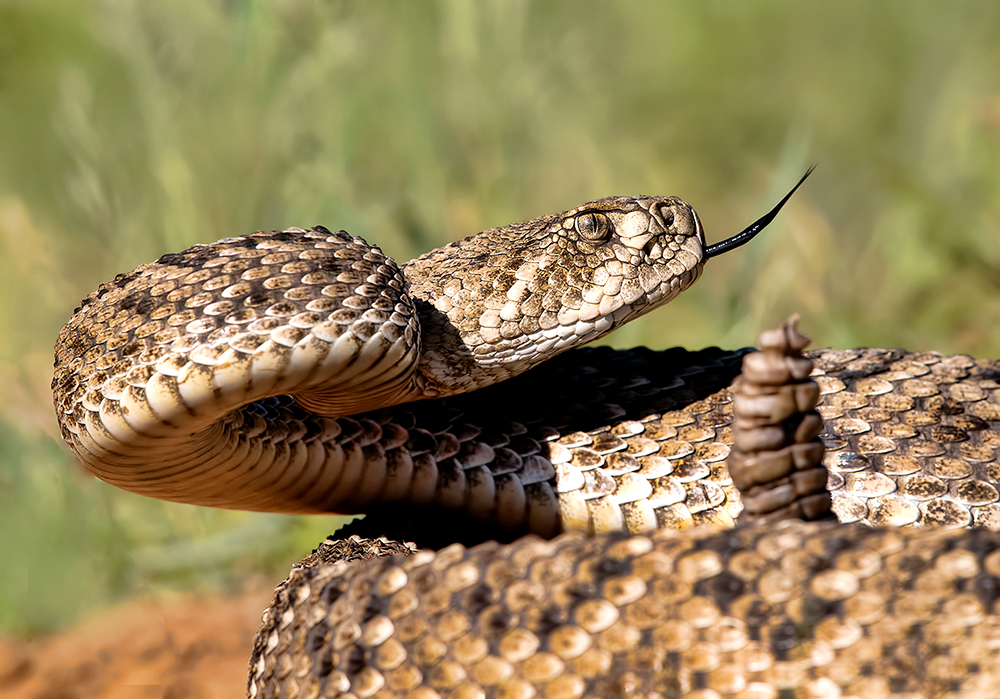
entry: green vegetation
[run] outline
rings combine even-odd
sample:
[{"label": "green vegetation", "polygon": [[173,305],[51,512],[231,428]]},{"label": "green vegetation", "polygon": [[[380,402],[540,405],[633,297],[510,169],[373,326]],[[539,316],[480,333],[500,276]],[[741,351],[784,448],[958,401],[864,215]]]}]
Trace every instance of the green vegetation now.
[{"label": "green vegetation", "polygon": [[329,518],[293,518],[213,511],[155,502],[115,490],[82,474],[58,439],[48,388],[53,340],[79,299],[117,273],[184,246],[264,228],[321,223],[360,234],[400,259],[488,227],[529,218],[611,194],[656,193],[681,195],[698,209],[712,241],[728,236],[767,210],[813,161],[820,167],[767,233],[745,249],[711,262],[702,281],[670,306],[612,336],[615,346],[746,346],[763,326],[796,311],[818,346],[897,346],[1000,357],[1000,3],[844,2],[638,2],[406,0],[387,2],[184,0],[168,2],[0,0],[0,452],[0,632],[28,632],[71,623],[81,612],[125,595],[171,586],[232,586],[257,571],[275,580],[337,524]]}]

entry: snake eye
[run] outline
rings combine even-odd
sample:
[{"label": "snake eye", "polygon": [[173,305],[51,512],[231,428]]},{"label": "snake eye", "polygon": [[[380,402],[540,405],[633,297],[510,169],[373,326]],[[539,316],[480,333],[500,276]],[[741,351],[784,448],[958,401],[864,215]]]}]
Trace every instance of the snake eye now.
[{"label": "snake eye", "polygon": [[579,233],[585,240],[592,241],[601,241],[608,237],[610,230],[610,223],[608,219],[604,214],[598,213],[586,213],[576,217],[576,228]]}]

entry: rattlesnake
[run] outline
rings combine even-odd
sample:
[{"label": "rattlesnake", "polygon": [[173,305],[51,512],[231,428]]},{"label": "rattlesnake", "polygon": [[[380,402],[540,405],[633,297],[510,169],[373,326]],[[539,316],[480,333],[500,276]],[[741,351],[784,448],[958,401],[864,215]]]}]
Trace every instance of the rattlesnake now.
[{"label": "rattlesnake", "polygon": [[[459,512],[503,537],[665,529],[695,524],[731,524],[741,505],[722,463],[728,452],[728,385],[743,353],[575,350],[521,376],[510,378],[664,303],[696,280],[707,258],[747,241],[772,219],[791,193],[766,216],[729,241],[707,247],[695,209],[675,197],[608,198],[569,211],[488,231],[400,266],[359,238],[321,228],[264,233],[194,247],[118,277],[89,296],[59,334],[53,390],[62,434],[80,460],[100,478],[135,492],[182,502],[267,511],[350,512],[409,505],[447,514],[442,528],[456,530]],[[881,580],[883,599],[893,599],[892,580],[875,574],[910,546],[969,552],[932,610],[963,600],[954,580],[996,581],[992,534],[891,534],[811,527],[678,539],[667,533],[631,539],[566,534],[551,545],[525,539],[508,548],[449,549],[400,562],[305,567],[292,574],[265,620],[252,669],[251,695],[282,696],[563,696],[672,695],[716,686],[715,669],[733,676],[729,690],[785,686],[819,693],[815,657],[794,673],[747,683],[745,663],[763,673],[801,659],[802,612],[784,608],[798,584],[811,585],[849,558],[857,579]],[[997,520],[992,471],[997,367],[988,362],[886,351],[817,354],[825,385],[835,509],[842,519],[873,522]],[[718,591],[702,585],[741,576],[748,586],[777,565],[784,596],[764,596],[767,620],[785,614],[779,642],[761,645],[761,622],[743,641],[730,628],[728,645],[710,646],[716,622],[735,619],[728,605],[706,605]],[[880,617],[842,603],[852,585],[834,575],[834,589],[810,619],[833,615],[856,632]],[[987,677],[988,664],[967,662],[945,690],[967,676]],[[881,440],[921,443],[892,462]],[[841,632],[809,652],[832,657],[848,637]],[[992,598],[969,623],[996,628]],[[917,506],[889,496],[892,490],[939,497]],[[785,571],[779,554],[801,548],[803,555]],[[733,654],[753,642],[757,655],[739,665]],[[889,670],[865,666],[857,676],[889,678]],[[629,623],[642,607],[659,626]],[[650,630],[680,619],[670,639]],[[746,558],[754,547],[767,550],[755,563]],[[884,422],[892,436],[867,434]],[[715,658],[687,657],[685,647]],[[716,553],[686,557],[677,549]],[[924,439],[936,427],[946,438]]]}]

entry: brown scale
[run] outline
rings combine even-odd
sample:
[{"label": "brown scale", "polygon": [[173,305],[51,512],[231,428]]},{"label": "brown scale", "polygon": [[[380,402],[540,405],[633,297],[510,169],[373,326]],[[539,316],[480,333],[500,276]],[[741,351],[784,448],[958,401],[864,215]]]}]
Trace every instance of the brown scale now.
[{"label": "brown scale", "polygon": [[[507,548],[453,549],[446,557],[417,553],[413,575],[384,602],[368,603],[374,573],[316,561],[294,573],[265,618],[253,665],[256,696],[336,696],[340,691],[372,696],[444,696],[481,687],[488,697],[584,691],[583,696],[673,695],[709,686],[724,697],[752,691],[789,696],[834,694],[864,697],[911,691],[937,697],[980,688],[984,697],[997,686],[997,598],[1000,581],[997,535],[984,531],[933,531],[923,525],[938,523],[998,526],[999,362],[876,349],[809,352],[820,394],[834,511],[845,521],[867,524],[917,524],[919,528],[876,531],[864,526],[691,534],[694,525],[731,522],[743,506],[724,463],[730,444],[732,402],[729,384],[744,353],[596,349],[566,354],[542,371],[461,401],[425,403],[418,418],[405,408],[335,422],[363,450],[379,440],[388,454],[402,449],[464,467],[475,444],[490,445],[495,455],[488,469],[523,469],[529,457],[546,460],[560,477],[591,473],[575,490],[627,515],[646,501],[653,502],[657,525],[689,529],[682,537],[664,533],[629,540],[655,549],[630,569],[645,583],[647,592],[631,603],[626,592],[642,587],[624,578],[613,590],[595,581],[592,571],[576,581],[574,555],[622,578],[630,576],[603,552],[622,539],[612,536],[593,541],[569,534],[547,549],[534,539]],[[287,400],[271,399],[243,409],[242,419],[315,435],[331,429],[329,418],[305,415]],[[439,582],[433,561],[443,570],[474,561],[487,584],[432,596]],[[509,617],[514,625],[481,657],[481,629]],[[459,656],[451,656],[444,640],[465,626]],[[625,491],[647,482],[647,499]],[[387,617],[396,632],[385,640]],[[526,404],[525,390],[538,398]]]},{"label": "brown scale", "polygon": [[776,329],[763,332],[758,339],[762,351],[744,356],[742,373],[733,386],[733,446],[726,461],[733,481],[741,493],[744,509],[741,520],[751,522],[772,522],[784,519],[816,520],[830,517],[832,501],[827,488],[827,471],[823,464],[824,446],[819,437],[824,428],[822,418],[816,410],[820,394],[819,385],[810,378],[814,362],[801,354],[810,341],[797,330],[798,316],[794,316]]},{"label": "brown scale", "polygon": [[[659,524],[677,529],[630,536],[565,534],[547,543],[530,537],[508,545],[487,544],[359,564],[337,562],[328,543],[278,587],[255,644],[248,690],[255,697],[628,697],[993,697],[1000,680],[1000,532],[934,528],[934,524],[997,526],[1000,363],[960,356],[873,349],[809,351],[826,426],[822,433],[834,510],[846,524],[783,522],[719,532],[691,525],[731,523],[743,504],[724,463],[733,431],[732,391],[711,384],[723,373],[733,376],[742,354],[708,350],[693,357],[679,350],[616,352],[603,348],[572,354],[551,378],[552,403],[520,413],[520,420],[485,428],[475,437],[533,452],[594,475],[579,488],[622,493],[624,479],[647,481]],[[488,425],[471,407],[454,402],[451,421]],[[501,391],[494,390],[487,401],[493,414],[507,415]],[[616,506],[626,513],[632,502],[624,497]],[[539,389],[539,377],[528,376],[525,384]]]},{"label": "brown scale", "polygon": [[[329,543],[292,570],[265,614],[250,663],[249,697],[359,697],[439,699],[445,697],[564,697],[568,699],[774,697],[789,699],[896,697],[994,697],[1000,682],[1000,534],[986,530],[876,528],[823,522],[786,522],[730,530],[660,531],[645,535],[612,534],[591,538],[573,532],[547,542],[531,537],[506,546],[491,542],[469,549],[454,545],[440,551],[347,563]],[[356,540],[345,547],[352,555],[365,547]]]}]

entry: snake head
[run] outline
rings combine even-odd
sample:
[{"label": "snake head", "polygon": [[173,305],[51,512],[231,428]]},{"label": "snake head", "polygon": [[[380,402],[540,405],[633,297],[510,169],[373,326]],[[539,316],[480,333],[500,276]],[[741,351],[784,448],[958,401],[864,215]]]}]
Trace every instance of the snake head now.
[{"label": "snake head", "polygon": [[421,303],[424,347],[421,373],[436,391],[470,390],[515,375],[562,351],[600,337],[613,328],[672,299],[696,280],[703,265],[704,234],[693,207],[675,197],[611,197],[530,221],[492,229],[424,255],[403,267],[412,295]]}]

